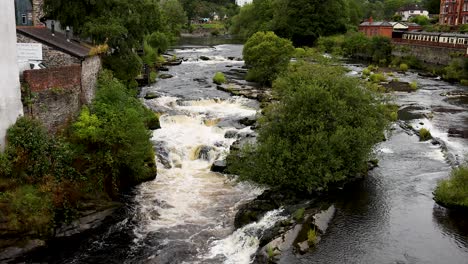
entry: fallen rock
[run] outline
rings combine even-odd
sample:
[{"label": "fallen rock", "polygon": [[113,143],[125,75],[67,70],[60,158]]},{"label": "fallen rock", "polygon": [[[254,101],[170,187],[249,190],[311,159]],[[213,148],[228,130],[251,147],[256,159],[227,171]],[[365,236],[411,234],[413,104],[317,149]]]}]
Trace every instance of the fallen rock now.
[{"label": "fallen rock", "polygon": [[210,60],[210,58],[206,56],[200,56],[199,59],[206,61]]},{"label": "fallen rock", "polygon": [[224,138],[235,138],[238,133],[236,130],[230,130],[226,132],[224,136]]},{"label": "fallen rock", "polygon": [[152,92],[147,92],[144,98],[149,100],[150,99],[154,99],[159,97],[160,96],[156,93]]}]

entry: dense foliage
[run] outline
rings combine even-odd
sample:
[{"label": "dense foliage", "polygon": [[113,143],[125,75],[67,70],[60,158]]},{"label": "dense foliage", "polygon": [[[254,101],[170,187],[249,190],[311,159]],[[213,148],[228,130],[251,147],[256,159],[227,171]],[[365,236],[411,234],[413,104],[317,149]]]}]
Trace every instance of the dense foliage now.
[{"label": "dense foliage", "polygon": [[251,36],[245,44],[243,51],[243,56],[246,64],[249,68],[248,75],[248,79],[254,80],[264,84],[270,85],[280,72],[285,70],[295,50],[290,41],[286,39],[280,38],[272,32],[258,32]]},{"label": "dense foliage", "polygon": [[[75,34],[87,39],[91,39],[94,44],[106,44],[110,47],[108,57],[104,60],[105,66],[115,72],[116,77],[124,81],[128,84],[132,83],[134,79],[142,71],[142,61],[135,55],[135,51],[141,50],[145,39],[156,31],[160,40],[173,41],[177,39],[187,18],[182,6],[178,0],[107,0],[99,1],[77,0],[72,2],[63,0],[45,0],[45,9],[47,16],[59,20],[63,26],[72,26]],[[158,50],[160,53],[168,47]]]},{"label": "dense foliage", "polygon": [[246,147],[238,156],[233,155],[227,160],[232,171],[240,174],[241,179],[250,180],[277,187],[309,192],[327,188],[330,184],[348,179],[366,171],[368,158],[374,145],[381,140],[387,123],[386,108],[375,94],[363,88],[358,80],[344,75],[344,69],[337,67],[299,62],[291,65],[288,70],[274,82],[273,88],[281,100],[264,111],[265,115],[261,122],[257,146]]},{"label": "dense foliage", "polygon": [[468,166],[465,165],[460,167],[453,170],[449,178],[439,182],[436,189],[434,193],[434,199],[439,203],[445,206],[450,207],[459,207],[468,208]]},{"label": "dense foliage", "polygon": [[38,121],[23,116],[7,132],[7,148],[0,156],[0,221],[7,223],[9,230],[17,230],[21,232],[32,232],[37,235],[50,235],[53,229],[73,219],[82,204],[98,199],[100,204],[105,204],[105,201],[115,198],[119,191],[130,187],[145,180],[153,179],[156,175],[156,169],[153,150],[149,138],[148,126],[154,127],[156,116],[150,110],[146,109],[130,90],[106,71],[100,75],[96,97],[90,107],[84,107],[77,120],[61,137],[49,134]]}]

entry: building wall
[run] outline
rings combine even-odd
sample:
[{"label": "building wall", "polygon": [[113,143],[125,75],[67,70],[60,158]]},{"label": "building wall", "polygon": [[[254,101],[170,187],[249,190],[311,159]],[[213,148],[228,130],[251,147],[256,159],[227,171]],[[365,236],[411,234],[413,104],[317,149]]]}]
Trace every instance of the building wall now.
[{"label": "building wall", "polygon": [[385,26],[386,27],[370,26],[360,26],[359,29],[359,31],[364,33],[365,35],[369,37],[376,36],[383,36],[391,38],[392,37],[393,27],[389,27]]},{"label": "building wall", "polygon": [[5,145],[5,137],[6,131],[11,125],[15,123],[17,118],[23,114],[21,99],[19,77],[19,72],[17,62],[16,35],[15,37],[16,27],[14,1],[2,1],[0,11],[0,34],[1,38],[0,45],[0,149],[3,149]]},{"label": "building wall", "polygon": [[440,65],[449,65],[455,54],[464,54],[465,50],[461,49],[442,47],[434,47],[421,45],[402,43],[393,43],[394,47],[392,50],[392,56],[402,57],[413,56],[423,62]]},{"label": "building wall", "polygon": [[[48,67],[57,67],[71,65],[76,64],[80,64],[81,62],[79,59],[68,54],[53,48],[42,43],[43,59],[44,64]],[[17,42],[20,43],[41,43],[30,38],[23,35],[17,33]]]},{"label": "building wall", "polygon": [[47,128],[50,131],[54,132],[68,124],[79,112],[82,105],[81,100],[82,95],[81,88],[81,69],[80,65],[74,65],[57,68],[50,68],[38,70],[29,70],[24,72],[24,80],[23,87],[24,92],[23,97],[27,103],[24,106],[24,111],[26,115],[39,119]]},{"label": "building wall", "polygon": [[82,91],[82,104],[90,104],[92,100],[95,96],[96,91],[96,87],[99,71],[101,70],[102,66],[101,60],[99,56],[92,56],[94,57],[89,57],[85,59],[82,63],[81,83]]}]

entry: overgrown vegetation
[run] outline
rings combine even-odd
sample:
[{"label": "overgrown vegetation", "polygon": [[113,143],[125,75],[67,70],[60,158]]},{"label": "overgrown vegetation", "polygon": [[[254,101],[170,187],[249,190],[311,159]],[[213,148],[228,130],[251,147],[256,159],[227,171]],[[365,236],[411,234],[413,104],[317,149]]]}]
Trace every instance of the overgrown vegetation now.
[{"label": "overgrown vegetation", "polygon": [[453,169],[449,178],[440,181],[437,186],[434,192],[434,198],[436,202],[450,208],[468,208],[468,166],[465,165],[458,168]]},{"label": "overgrown vegetation", "polygon": [[142,181],[154,178],[156,174],[154,155],[149,138],[148,126],[156,126],[157,118],[150,110],[146,109],[126,86],[112,76],[109,71],[104,71],[99,78],[96,97],[91,105],[83,108],[77,120],[60,136],[54,136],[48,133],[38,121],[25,117],[20,118],[7,132],[7,147],[4,153],[0,153],[0,193],[1,221],[6,222],[10,230],[29,233],[34,236],[50,236],[56,228],[74,219],[83,204],[95,201],[101,205],[117,197],[120,191]]},{"label": "overgrown vegetation", "polygon": [[269,85],[275,80],[279,73],[280,73],[286,69],[295,50],[292,44],[289,40],[280,38],[272,32],[257,32],[250,38],[249,38],[244,47],[243,52],[243,56],[246,64],[249,68],[247,78],[264,84]]},{"label": "overgrown vegetation", "polygon": [[213,82],[216,84],[220,85],[224,83],[226,83],[226,79],[223,73],[221,72],[216,72],[213,78]]},{"label": "overgrown vegetation", "polygon": [[244,148],[240,154],[229,156],[228,161],[231,170],[238,174],[242,180],[250,180],[280,188],[291,189],[308,193],[326,189],[333,183],[344,181],[360,173],[365,173],[372,148],[382,138],[389,114],[379,96],[368,90],[362,89],[362,85],[358,79],[345,76],[343,67],[298,62],[291,65],[273,84],[273,89],[280,101],[265,109],[265,115],[261,120],[257,145]]},{"label": "overgrown vegetation", "polygon": [[312,228],[308,231],[307,235],[307,239],[309,246],[314,246],[316,245],[318,240],[317,233],[315,229],[316,228]]},{"label": "overgrown vegetation", "polygon": [[421,141],[426,141],[432,139],[432,136],[429,130],[425,128],[421,128],[419,131],[420,142]]}]

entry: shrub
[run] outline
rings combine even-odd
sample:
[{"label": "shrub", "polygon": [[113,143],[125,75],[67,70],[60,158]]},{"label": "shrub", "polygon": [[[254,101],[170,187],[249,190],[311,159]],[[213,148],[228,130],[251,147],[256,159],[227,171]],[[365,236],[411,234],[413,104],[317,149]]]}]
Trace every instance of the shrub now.
[{"label": "shrub", "polygon": [[157,31],[158,32],[154,32],[148,36],[146,38],[147,43],[159,54],[166,52],[169,47],[170,42],[168,36],[161,32]]},{"label": "shrub", "polygon": [[154,118],[154,114],[146,110],[139,100],[132,95],[126,87],[108,72],[103,72],[99,77],[96,97],[90,108],[83,108],[76,123],[73,124],[72,136],[76,144],[82,145],[81,152],[84,174],[112,197],[122,188],[128,187],[145,180],[154,178],[156,174],[155,167],[154,155],[150,141],[150,134],[144,123]]},{"label": "shrub", "polygon": [[150,83],[152,83],[156,82],[157,74],[157,72],[153,71],[151,71],[149,75],[149,79]]},{"label": "shrub", "polygon": [[371,71],[367,68],[365,68],[362,73],[364,76],[369,76],[371,73]]},{"label": "shrub", "polygon": [[409,68],[407,64],[401,63],[399,67],[400,71],[406,72]]},{"label": "shrub", "polygon": [[409,84],[412,91],[413,90],[414,91],[418,89],[418,85],[416,81],[414,81]]},{"label": "shrub", "polygon": [[425,129],[426,128],[421,128],[419,131],[420,142],[421,141],[426,141],[432,138],[432,136],[429,130]]},{"label": "shrub", "polygon": [[390,117],[390,121],[394,121],[393,122],[398,120],[398,113],[396,112],[391,112]]},{"label": "shrub", "polygon": [[314,229],[310,229],[307,234],[307,239],[309,246],[315,246],[317,243],[317,234],[315,228]]},{"label": "shrub", "polygon": [[280,101],[271,105],[265,109],[265,115],[260,121],[258,145],[244,148],[239,156],[231,155],[228,159],[228,165],[233,172],[239,174],[241,180],[250,180],[278,188],[290,189],[300,192],[310,192],[327,189],[329,184],[345,180],[367,169],[367,161],[374,145],[379,142],[387,125],[386,110],[379,97],[366,89],[362,89],[362,85],[356,78],[344,76],[344,68],[299,62],[290,65],[289,70],[274,82],[273,89]]},{"label": "shrub", "polygon": [[447,207],[461,207],[468,208],[468,166],[466,165],[452,170],[450,177],[439,182],[434,192],[434,197],[435,201]]},{"label": "shrub", "polygon": [[247,40],[243,50],[243,55],[246,65],[250,67],[249,72],[251,77],[255,78],[255,80],[263,84],[270,85],[282,71],[286,70],[288,64],[294,52],[294,48],[289,40],[278,37],[272,32],[257,32]]},{"label": "shrub", "polygon": [[216,84],[220,85],[224,83],[226,83],[226,79],[223,73],[221,72],[216,72],[213,78],[213,82]]},{"label": "shrub", "polygon": [[464,86],[468,86],[468,80],[466,79],[462,79],[460,82],[460,84]]},{"label": "shrub", "polygon": [[371,82],[377,83],[381,82],[385,82],[386,80],[386,78],[384,74],[380,73],[374,73],[376,74],[371,74],[369,78]]},{"label": "shrub", "polygon": [[304,218],[305,209],[304,208],[300,208],[296,210],[294,214],[294,218],[296,221],[300,221],[304,219]]}]

